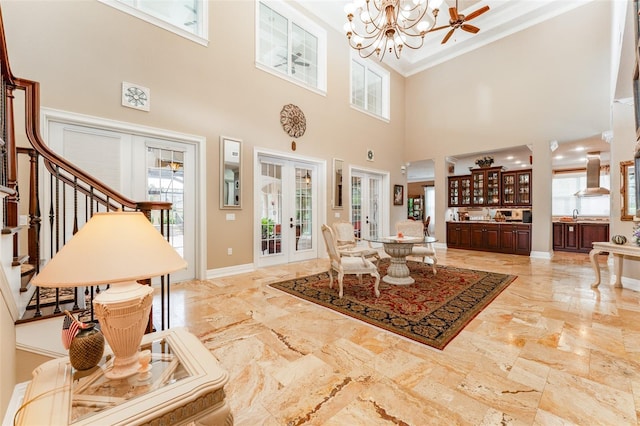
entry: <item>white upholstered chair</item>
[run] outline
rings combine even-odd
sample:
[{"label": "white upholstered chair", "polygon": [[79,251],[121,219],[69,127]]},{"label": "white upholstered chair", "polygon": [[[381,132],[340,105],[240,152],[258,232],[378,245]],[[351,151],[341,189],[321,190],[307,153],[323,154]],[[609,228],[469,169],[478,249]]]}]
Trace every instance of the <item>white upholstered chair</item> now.
[{"label": "white upholstered chair", "polygon": [[378,250],[372,247],[370,242],[365,246],[358,246],[358,241],[362,241],[355,236],[355,230],[352,222],[342,221],[332,223],[332,229],[334,233],[339,253],[343,256],[361,256],[364,251],[364,258],[373,261],[377,267],[380,257]]},{"label": "white upholstered chair", "polygon": [[[405,220],[397,223],[396,226],[397,233],[401,233],[406,237],[414,237],[423,238],[425,237],[423,221]],[[422,243],[413,245],[411,255],[417,257],[421,257],[423,262],[428,263],[424,261],[427,257],[430,261],[434,275],[437,273],[436,264],[437,266],[437,259],[435,251],[431,243]]]},{"label": "white upholstered chair", "polygon": [[329,271],[330,279],[330,289],[333,285],[333,272],[337,272],[339,291],[339,297],[342,298],[343,294],[343,278],[345,274],[353,274],[358,275],[360,281],[362,284],[362,274],[368,274],[375,278],[374,291],[376,298],[380,295],[379,287],[380,277],[377,266],[365,258],[364,253],[360,257],[350,256],[341,256],[338,250],[337,241],[331,228],[323,223],[322,232],[326,247],[330,260],[330,267]]}]

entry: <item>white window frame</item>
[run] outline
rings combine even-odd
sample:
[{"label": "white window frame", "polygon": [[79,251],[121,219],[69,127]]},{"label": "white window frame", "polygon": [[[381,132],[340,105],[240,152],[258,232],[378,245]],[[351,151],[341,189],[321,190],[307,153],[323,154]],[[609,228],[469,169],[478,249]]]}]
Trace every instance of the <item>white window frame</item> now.
[{"label": "white window frame", "polygon": [[135,17],[181,36],[204,46],[208,46],[208,15],[209,0],[197,0],[199,4],[198,11],[198,24],[196,33],[191,32],[180,26],[171,23],[160,17],[148,13],[136,7],[125,3],[120,0],[97,0],[100,2]]},{"label": "white window frame", "polygon": [[[327,87],[327,34],[326,30],[298,11],[281,0],[256,0],[255,5],[255,64],[257,68],[302,87],[322,95],[326,95]],[[270,8],[288,20],[291,29],[292,22],[317,38],[318,45],[317,48],[318,53],[317,62],[317,86],[312,86],[290,76],[289,71],[285,74],[260,60],[260,3]],[[288,32],[289,41],[291,40],[291,31]],[[289,42],[289,49],[291,49],[291,43]]]},{"label": "white window frame", "polygon": [[[610,195],[606,195],[598,197],[588,197],[584,198],[576,196],[572,193],[567,196],[562,197],[552,193],[552,216],[570,216],[574,208],[578,210],[579,214],[591,217],[609,217],[611,212],[610,207]],[[581,190],[586,187],[586,169],[582,170],[563,170],[555,171],[552,176],[552,187],[557,179],[571,179],[578,183],[570,192]],[[601,168],[600,175],[600,181],[604,187],[610,187],[611,173],[605,168]],[[600,201],[599,205],[603,210],[599,212],[588,209],[585,205],[591,204]],[[557,204],[559,200],[563,200],[568,206],[567,210],[561,210]]]},{"label": "white window frame", "polygon": [[[363,59],[351,54],[350,67],[350,87],[349,94],[350,104],[352,108],[376,118],[380,119],[386,122],[390,122],[390,72],[384,68],[371,62],[370,60]],[[368,90],[367,79],[368,71],[371,71],[382,77],[382,84],[381,91],[382,101],[381,114],[369,111],[366,106],[368,105]],[[353,102],[354,77],[353,73],[354,69],[354,62],[365,68],[365,73],[364,91],[365,93],[364,108],[357,105]]]}]

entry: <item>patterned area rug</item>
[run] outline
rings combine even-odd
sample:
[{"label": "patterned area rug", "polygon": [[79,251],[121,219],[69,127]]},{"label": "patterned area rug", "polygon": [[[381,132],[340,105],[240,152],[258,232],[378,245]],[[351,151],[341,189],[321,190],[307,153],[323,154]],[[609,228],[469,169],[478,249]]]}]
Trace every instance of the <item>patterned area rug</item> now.
[{"label": "patterned area rug", "polygon": [[[361,286],[356,275],[344,276],[344,295],[342,299],[338,298],[337,280],[334,276],[333,290],[329,288],[329,277],[328,272],[271,284],[272,287],[416,341],[441,350],[481,311],[514,280],[517,276],[438,265],[436,277],[432,272],[431,266],[420,262],[407,261],[412,276],[417,282],[407,286],[390,285],[380,280],[380,297],[376,298],[373,290],[374,278],[365,275]],[[390,263],[389,259],[383,259],[379,265],[380,276],[384,276]]]}]

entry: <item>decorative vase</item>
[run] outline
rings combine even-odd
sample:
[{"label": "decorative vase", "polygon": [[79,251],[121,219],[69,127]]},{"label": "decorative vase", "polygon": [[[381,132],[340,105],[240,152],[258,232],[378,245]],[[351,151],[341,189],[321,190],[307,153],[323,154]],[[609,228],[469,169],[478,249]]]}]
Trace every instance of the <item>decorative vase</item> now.
[{"label": "decorative vase", "polygon": [[627,238],[625,236],[621,235],[615,235],[611,238],[611,242],[615,244],[621,245],[626,243],[627,242]]},{"label": "decorative vase", "polygon": [[80,330],[78,334],[72,339],[69,349],[69,356],[71,364],[76,370],[86,370],[95,367],[99,362],[103,355],[105,342],[103,334],[96,328],[94,323],[85,323],[87,327]]}]

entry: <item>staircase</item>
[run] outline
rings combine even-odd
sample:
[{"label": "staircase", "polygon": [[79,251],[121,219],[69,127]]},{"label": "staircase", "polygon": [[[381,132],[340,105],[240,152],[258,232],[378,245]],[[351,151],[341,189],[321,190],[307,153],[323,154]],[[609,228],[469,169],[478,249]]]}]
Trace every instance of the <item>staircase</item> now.
[{"label": "staircase", "polygon": [[[95,213],[118,210],[143,212],[165,236],[169,235],[169,215],[172,203],[157,201],[136,201],[123,196],[48,148],[40,134],[40,95],[38,82],[14,76],[10,68],[1,11],[0,11],[0,192],[2,215],[0,238],[0,290],[10,313],[18,328],[43,327],[47,320],[63,314],[64,308],[77,312],[88,308],[88,318],[93,319],[91,300],[101,289],[97,287],[78,288],[72,302],[63,305],[58,298],[49,306],[42,305],[38,288],[30,286],[30,281],[38,272],[43,262],[53,257],[64,245]],[[23,100],[25,111],[20,113],[20,120],[14,120],[18,116],[14,109],[17,97]],[[59,338],[60,320],[56,319],[56,338]],[[24,129],[15,129],[15,122],[24,122]],[[35,307],[26,309],[33,296],[36,301]],[[169,312],[161,312],[163,326]],[[161,278],[162,285],[169,283],[169,276]],[[152,331],[153,321],[150,316],[148,331]]]}]

